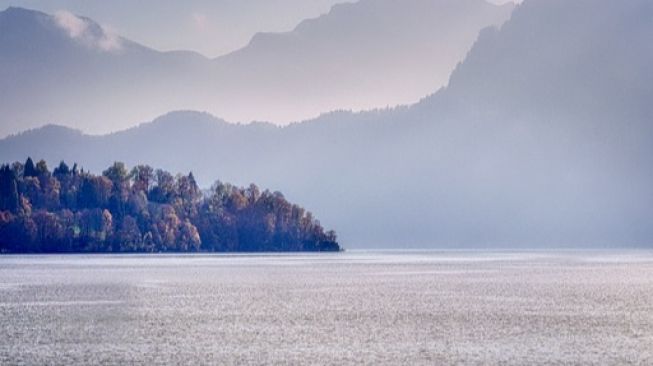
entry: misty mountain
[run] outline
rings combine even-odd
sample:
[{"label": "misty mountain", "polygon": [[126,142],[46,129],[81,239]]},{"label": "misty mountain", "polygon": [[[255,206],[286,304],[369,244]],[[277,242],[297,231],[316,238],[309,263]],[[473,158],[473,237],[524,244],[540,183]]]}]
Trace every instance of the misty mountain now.
[{"label": "misty mountain", "polygon": [[291,32],[256,35],[246,47],[231,54],[212,60],[191,52],[159,52],[125,39],[89,19],[64,12],[51,15],[19,8],[9,8],[0,14],[0,136],[49,123],[62,124],[94,133],[124,129],[172,110],[196,110],[207,111],[232,121],[264,120],[278,122],[287,122],[316,116],[334,109],[360,109],[412,102],[444,85],[455,65],[462,60],[483,27],[503,23],[510,15],[513,5],[495,6],[480,0],[363,0],[357,3],[337,5],[328,13],[318,18],[304,21]]},{"label": "misty mountain", "polygon": [[[3,112],[0,118],[0,134],[5,134],[27,128],[54,122],[87,128],[92,131],[110,130],[111,121],[125,121],[159,114],[162,109],[177,105],[182,100],[178,96],[191,91],[192,76],[186,71],[193,68],[200,73],[207,68],[207,60],[199,55],[188,52],[157,52],[115,35],[91,20],[63,12],[51,15],[19,8],[9,8],[0,13],[0,108]],[[161,93],[156,90],[169,90],[172,85],[176,85],[174,92]]]},{"label": "misty mountain", "polygon": [[104,136],[92,136],[55,126],[29,131],[0,141],[0,155],[5,160],[46,157],[51,164],[85,155],[83,166],[96,171],[117,159],[132,165],[141,161],[176,171],[192,170],[203,186],[209,185],[208,177],[218,176],[241,185],[254,181],[271,190],[282,190],[290,199],[311,208],[325,225],[338,231],[345,247],[386,247],[409,246],[435,247],[604,246],[650,246],[653,235],[653,95],[653,42],[648,42],[653,31],[653,4],[647,0],[632,0],[616,2],[585,0],[529,0],[518,7],[503,28],[483,31],[463,63],[453,73],[449,86],[409,107],[358,113],[340,112],[328,114],[314,120],[282,127],[267,124],[233,125],[201,112],[175,112],[132,129]]},{"label": "misty mountain", "polygon": [[219,100],[229,100],[229,106],[217,115],[230,120],[298,121],[327,111],[371,109],[415,102],[446,84],[455,66],[462,61],[483,27],[501,24],[508,19],[514,7],[512,3],[501,6],[494,5],[482,0],[361,0],[357,2],[334,5],[327,15],[302,22],[291,33],[257,33],[246,47],[216,60],[219,70],[224,71],[219,79],[229,85],[237,85]]}]

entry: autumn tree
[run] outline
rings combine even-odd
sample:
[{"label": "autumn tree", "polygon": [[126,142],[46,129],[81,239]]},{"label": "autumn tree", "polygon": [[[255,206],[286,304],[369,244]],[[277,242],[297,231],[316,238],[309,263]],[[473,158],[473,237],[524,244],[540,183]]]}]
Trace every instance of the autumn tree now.
[{"label": "autumn tree", "polygon": [[334,231],[326,232],[311,213],[287,201],[281,193],[265,191],[253,184],[243,188],[217,181],[206,194],[202,192],[192,173],[174,176],[163,170],[156,170],[146,165],[139,165],[129,171],[123,163],[117,162],[97,176],[78,168],[75,163],[71,169],[63,160],[51,173],[43,159],[35,164],[29,157],[24,164],[0,165],[0,252],[140,252],[163,251],[187,252],[202,251],[330,251],[339,250]]}]

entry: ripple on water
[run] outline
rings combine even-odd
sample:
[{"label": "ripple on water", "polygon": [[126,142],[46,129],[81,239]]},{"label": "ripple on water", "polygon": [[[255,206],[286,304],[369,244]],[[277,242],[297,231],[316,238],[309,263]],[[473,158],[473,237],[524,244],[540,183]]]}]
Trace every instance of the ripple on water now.
[{"label": "ripple on water", "polygon": [[575,364],[653,364],[653,253],[649,252],[352,252],[333,254],[254,255],[54,256],[0,256],[0,364],[348,364],[497,364],[516,365],[546,363]]}]

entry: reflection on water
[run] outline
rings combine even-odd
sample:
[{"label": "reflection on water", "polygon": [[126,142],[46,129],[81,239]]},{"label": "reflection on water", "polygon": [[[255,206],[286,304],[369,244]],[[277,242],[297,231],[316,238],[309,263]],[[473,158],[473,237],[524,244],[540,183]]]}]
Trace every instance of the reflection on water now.
[{"label": "reflection on water", "polygon": [[251,255],[134,255],[0,256],[0,364],[267,364],[273,363],[333,364],[522,364],[543,363],[589,364],[653,364],[653,252],[470,252],[458,251],[360,252],[323,254]]}]

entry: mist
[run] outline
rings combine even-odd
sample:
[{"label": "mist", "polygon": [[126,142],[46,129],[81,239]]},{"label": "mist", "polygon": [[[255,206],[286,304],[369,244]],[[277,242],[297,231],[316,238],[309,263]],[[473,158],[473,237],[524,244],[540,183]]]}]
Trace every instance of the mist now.
[{"label": "mist", "polygon": [[61,158],[97,172],[117,159],[131,165],[146,163],[173,171],[192,171],[205,188],[216,178],[238,184],[255,182],[264,188],[281,191],[291,200],[301,202],[328,227],[334,228],[347,248],[410,248],[517,247],[542,248],[579,247],[650,247],[653,234],[653,148],[653,108],[649,102],[653,91],[653,43],[649,42],[653,5],[648,1],[531,0],[519,5],[504,26],[484,29],[462,63],[454,71],[446,87],[437,90],[414,105],[356,113],[336,112],[284,127],[263,123],[236,125],[204,113],[177,111],[135,128],[105,136],[89,136],[64,128],[51,126],[0,141],[0,154],[8,160],[24,160],[27,155],[57,164]]},{"label": "mist", "polygon": [[54,16],[24,9],[12,8],[0,13],[0,50],[0,107],[4,112],[0,119],[0,136],[52,123],[73,127],[92,134],[112,132],[128,128],[174,110],[206,111],[232,122],[266,121],[283,124],[309,119],[334,110],[364,110],[412,103],[445,85],[456,64],[463,60],[483,27],[501,24],[509,18],[513,5],[495,6],[480,0],[413,0],[407,3],[390,0],[365,0],[355,3],[338,4],[322,16],[302,21],[292,31],[277,33],[256,33],[245,47],[213,60],[189,51],[161,52],[120,36],[115,29],[69,11],[57,11]]}]

